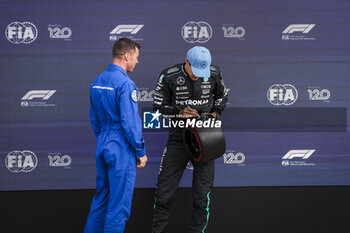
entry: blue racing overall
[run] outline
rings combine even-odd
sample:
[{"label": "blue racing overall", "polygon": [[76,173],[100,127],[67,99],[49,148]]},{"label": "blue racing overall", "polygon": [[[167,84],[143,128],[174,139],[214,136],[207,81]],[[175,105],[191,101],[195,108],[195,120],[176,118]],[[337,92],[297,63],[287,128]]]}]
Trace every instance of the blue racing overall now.
[{"label": "blue racing overall", "polygon": [[110,64],[107,69],[96,78],[90,86],[90,117],[93,130],[97,139],[96,144],[96,154],[95,152],[97,174],[96,179],[96,193],[92,201],[91,207],[85,228],[85,233],[123,233],[126,220],[129,219],[136,173],[136,157],[141,157],[145,155],[145,151],[144,140],[142,136],[141,120],[138,114],[138,92],[134,82],[128,76],[124,69],[114,64]]}]

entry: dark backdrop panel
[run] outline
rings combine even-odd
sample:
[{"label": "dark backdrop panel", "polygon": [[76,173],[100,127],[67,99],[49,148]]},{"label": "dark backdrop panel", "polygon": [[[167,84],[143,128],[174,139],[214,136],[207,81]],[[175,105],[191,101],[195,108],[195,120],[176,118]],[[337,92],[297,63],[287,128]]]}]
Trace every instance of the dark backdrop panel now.
[{"label": "dark backdrop panel", "polygon": [[[112,60],[111,53],[113,38],[127,36],[142,43],[140,62],[130,76],[136,83],[144,98],[139,103],[140,116],[151,107],[154,89],[160,72],[165,68],[184,61],[186,51],[194,45],[206,46],[212,53],[213,63],[220,66],[226,85],[230,90],[227,108],[222,117],[227,143],[226,154],[216,161],[216,186],[299,186],[326,185],[350,185],[350,138],[349,134],[350,76],[350,2],[345,0],[322,0],[300,1],[290,0],[212,1],[41,1],[0,0],[0,190],[81,189],[93,189],[95,185],[94,137],[89,122],[89,85],[96,76],[103,71]],[[143,188],[155,186],[162,152],[166,142],[167,132],[144,129],[147,151],[150,160],[147,167],[138,171],[136,187]],[[275,91],[277,84],[291,91],[295,102],[289,105],[277,105],[279,97],[270,98],[268,93]],[[314,151],[308,159],[296,158],[282,159],[286,154],[296,151]],[[133,25],[144,25],[139,31],[112,33],[116,26],[126,26],[134,30]],[[190,187],[192,172],[189,166],[181,183],[182,187]],[[23,165],[25,156],[29,156],[25,169],[18,169],[18,164]],[[196,41],[196,30],[203,33],[201,39]],[[40,96],[25,96],[32,91]],[[283,32],[290,27],[297,30]],[[188,35],[182,33],[183,27]],[[20,38],[26,35],[26,41]]]}]

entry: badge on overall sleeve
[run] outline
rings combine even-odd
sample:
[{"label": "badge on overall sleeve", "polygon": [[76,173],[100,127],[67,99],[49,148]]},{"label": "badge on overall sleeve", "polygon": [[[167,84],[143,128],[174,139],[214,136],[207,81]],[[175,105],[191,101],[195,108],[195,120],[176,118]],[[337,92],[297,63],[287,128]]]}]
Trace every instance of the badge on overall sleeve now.
[{"label": "badge on overall sleeve", "polygon": [[132,99],[135,103],[138,102],[138,98],[137,91],[135,88],[131,93],[131,97]]}]

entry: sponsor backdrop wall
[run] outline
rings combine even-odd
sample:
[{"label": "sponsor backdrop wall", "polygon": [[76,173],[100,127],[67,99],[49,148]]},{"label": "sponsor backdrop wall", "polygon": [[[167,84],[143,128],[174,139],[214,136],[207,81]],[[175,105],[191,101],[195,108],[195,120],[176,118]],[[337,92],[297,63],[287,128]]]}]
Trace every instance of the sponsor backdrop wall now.
[{"label": "sponsor backdrop wall", "polygon": [[[153,94],[161,70],[184,61],[187,50],[195,45],[204,46],[211,50],[213,63],[220,66],[225,83],[229,91],[229,102],[221,118],[227,142],[226,153],[216,161],[215,186],[285,186],[350,185],[350,91],[350,2],[345,0],[279,1],[70,1],[2,1],[0,8],[0,190],[82,189],[95,187],[95,165],[94,154],[95,140],[89,121],[89,85],[96,76],[103,71],[112,60],[111,49],[115,40],[122,37],[129,37],[142,45],[139,63],[131,76],[139,88],[139,111],[142,118],[149,162],[146,168],[138,170],[136,187],[155,187],[160,161],[167,137],[161,117],[151,121]],[[191,186],[192,167],[189,163],[181,183],[182,188]]]}]

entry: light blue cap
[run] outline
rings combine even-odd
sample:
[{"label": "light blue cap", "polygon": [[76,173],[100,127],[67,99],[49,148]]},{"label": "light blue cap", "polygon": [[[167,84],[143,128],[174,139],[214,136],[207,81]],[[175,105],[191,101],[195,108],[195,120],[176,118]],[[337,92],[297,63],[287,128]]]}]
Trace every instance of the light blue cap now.
[{"label": "light blue cap", "polygon": [[193,74],[197,77],[205,78],[209,78],[210,76],[211,55],[209,50],[207,48],[199,46],[196,46],[188,50],[187,54],[187,58],[189,61]]}]

